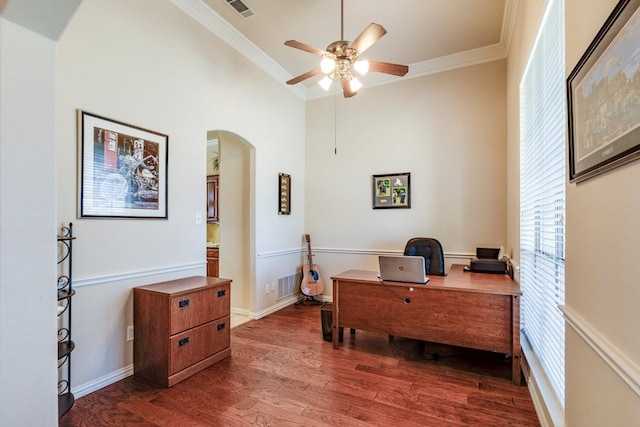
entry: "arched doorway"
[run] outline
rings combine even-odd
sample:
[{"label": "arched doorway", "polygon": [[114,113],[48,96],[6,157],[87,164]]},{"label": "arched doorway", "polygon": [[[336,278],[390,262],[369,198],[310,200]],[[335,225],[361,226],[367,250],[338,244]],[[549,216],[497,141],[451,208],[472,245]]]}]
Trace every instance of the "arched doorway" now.
[{"label": "arched doorway", "polygon": [[231,290],[232,326],[250,318],[252,309],[255,275],[255,262],[253,238],[254,232],[254,191],[255,149],[248,141],[234,133],[222,130],[207,131],[208,148],[207,161],[207,172],[211,171],[215,157],[209,155],[210,141],[217,140],[218,156],[218,197],[219,217],[218,229],[219,243],[219,275],[233,280]]}]

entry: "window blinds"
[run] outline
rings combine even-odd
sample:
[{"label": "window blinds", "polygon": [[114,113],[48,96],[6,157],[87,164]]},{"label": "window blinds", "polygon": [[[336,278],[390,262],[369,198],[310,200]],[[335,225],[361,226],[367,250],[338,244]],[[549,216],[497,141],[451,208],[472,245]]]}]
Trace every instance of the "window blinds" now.
[{"label": "window blinds", "polygon": [[558,306],[564,304],[565,294],[565,133],[566,111],[564,78],[565,74],[564,11],[564,0],[550,0],[520,85],[520,146],[521,150],[520,173],[521,220],[520,225],[520,281],[522,292],[522,330],[539,360],[560,402],[564,407],[564,345],[565,341],[564,320]]}]

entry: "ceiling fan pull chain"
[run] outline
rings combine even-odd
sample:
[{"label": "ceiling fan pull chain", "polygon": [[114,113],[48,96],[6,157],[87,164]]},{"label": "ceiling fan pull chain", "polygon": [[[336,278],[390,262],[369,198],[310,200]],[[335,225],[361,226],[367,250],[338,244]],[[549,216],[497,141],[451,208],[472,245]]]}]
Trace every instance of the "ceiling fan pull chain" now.
[{"label": "ceiling fan pull chain", "polygon": [[336,103],[337,95],[338,94],[334,95],[334,155],[337,155],[337,110]]},{"label": "ceiling fan pull chain", "polygon": [[341,0],[341,29],[340,40],[344,40],[344,0]]}]

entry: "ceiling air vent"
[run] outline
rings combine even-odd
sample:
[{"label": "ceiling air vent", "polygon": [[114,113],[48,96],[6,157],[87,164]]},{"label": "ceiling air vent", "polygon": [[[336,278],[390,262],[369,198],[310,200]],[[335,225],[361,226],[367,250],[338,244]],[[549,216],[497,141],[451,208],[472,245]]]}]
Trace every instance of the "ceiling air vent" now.
[{"label": "ceiling air vent", "polygon": [[245,19],[255,15],[255,12],[250,9],[243,1],[239,0],[225,0],[229,6],[230,6],[241,16]]}]

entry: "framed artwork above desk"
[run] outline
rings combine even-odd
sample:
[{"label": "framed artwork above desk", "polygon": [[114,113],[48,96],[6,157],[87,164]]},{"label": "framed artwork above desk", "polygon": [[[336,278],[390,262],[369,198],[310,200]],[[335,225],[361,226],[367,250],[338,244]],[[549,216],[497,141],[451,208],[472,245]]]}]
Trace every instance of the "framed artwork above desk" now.
[{"label": "framed artwork above desk", "polygon": [[400,173],[380,175],[373,175],[372,180],[372,197],[373,209],[396,208],[411,208],[411,198],[410,175],[409,171],[404,173]]}]

